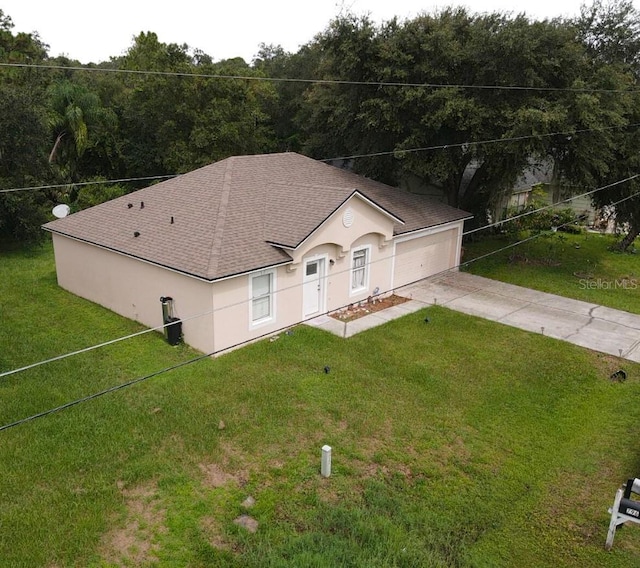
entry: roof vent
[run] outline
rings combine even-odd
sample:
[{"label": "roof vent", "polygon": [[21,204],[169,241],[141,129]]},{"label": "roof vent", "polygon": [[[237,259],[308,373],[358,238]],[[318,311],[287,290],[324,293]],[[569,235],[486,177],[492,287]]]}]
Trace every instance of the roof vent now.
[{"label": "roof vent", "polygon": [[172,216],[171,215],[170,224],[174,224],[174,217]]},{"label": "roof vent", "polygon": [[134,233],[134,237],[136,237],[136,238],[140,236],[140,232],[136,231]]},{"label": "roof vent", "polygon": [[140,209],[143,209],[144,207],[144,203],[142,200],[140,204]]},{"label": "roof vent", "polygon": [[133,205],[132,203],[128,203],[127,206],[130,210],[133,206]]}]

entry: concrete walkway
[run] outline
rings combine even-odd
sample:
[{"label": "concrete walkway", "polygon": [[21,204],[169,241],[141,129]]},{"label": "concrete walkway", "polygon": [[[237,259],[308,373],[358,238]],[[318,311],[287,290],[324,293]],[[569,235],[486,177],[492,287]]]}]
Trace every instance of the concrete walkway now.
[{"label": "concrete walkway", "polygon": [[322,316],[308,323],[344,337],[349,337],[364,330],[430,305],[437,304],[451,309],[566,341],[587,348],[635,361],[640,363],[640,316],[626,312],[533,290],[461,272],[452,272],[435,279],[431,279],[396,291],[400,295],[410,298],[412,301],[364,317],[348,323],[341,322],[327,316]]}]

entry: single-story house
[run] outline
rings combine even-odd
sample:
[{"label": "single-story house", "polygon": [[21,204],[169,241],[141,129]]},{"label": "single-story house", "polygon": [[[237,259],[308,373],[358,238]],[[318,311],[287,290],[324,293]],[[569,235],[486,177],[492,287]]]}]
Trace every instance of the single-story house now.
[{"label": "single-story house", "polygon": [[500,196],[494,208],[495,217],[501,220],[519,213],[526,209],[535,199],[540,201],[540,206],[557,205],[557,210],[570,209],[578,216],[582,216],[589,225],[593,225],[600,216],[600,212],[593,207],[590,196],[579,196],[583,193],[587,193],[587,189],[582,190],[574,188],[570,191],[564,188],[557,182],[553,161],[548,159],[541,162],[530,160],[530,165],[519,177],[512,188]]},{"label": "single-story house", "polygon": [[160,297],[172,297],[176,316],[183,319],[184,342],[206,353],[218,352],[377,294],[382,294],[459,264],[464,220],[471,215],[424,196],[415,195],[295,153],[232,157],[43,225],[52,235],[59,286],[152,328],[164,324]]}]

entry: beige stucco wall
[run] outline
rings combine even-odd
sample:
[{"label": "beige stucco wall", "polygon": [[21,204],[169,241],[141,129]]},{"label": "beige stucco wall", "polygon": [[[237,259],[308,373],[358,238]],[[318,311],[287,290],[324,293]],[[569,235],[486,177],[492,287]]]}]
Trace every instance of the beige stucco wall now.
[{"label": "beige stucco wall", "polygon": [[[152,327],[162,325],[161,296],[171,296],[175,299],[176,316],[182,319],[185,342],[205,353],[217,353],[280,331],[303,320],[303,285],[306,262],[312,259],[324,259],[323,296],[319,313],[331,311],[366,298],[377,288],[379,293],[391,292],[393,286],[394,254],[397,239],[393,237],[393,218],[360,197],[354,196],[344,204],[295,250],[286,251],[293,257],[292,263],[271,269],[275,276],[274,317],[256,325],[251,324],[251,279],[256,272],[214,282],[207,282],[98,247],[55,234],[53,238],[59,284],[67,290],[104,306],[119,314]],[[356,294],[351,291],[352,250],[361,247],[369,247],[369,276],[366,288]],[[458,264],[462,223],[455,223],[445,229],[458,231],[455,243],[443,248],[451,265]],[[346,209],[350,210],[351,224],[343,222]],[[432,233],[428,231],[414,236],[423,238]]]},{"label": "beige stucco wall", "polygon": [[[287,251],[293,258],[292,264],[275,268],[275,318],[266,323],[256,326],[251,326],[250,303],[250,279],[256,272],[216,282],[213,286],[214,305],[213,334],[216,351],[234,347],[242,342],[256,339],[282,330],[303,321],[303,286],[305,261],[314,258],[325,258],[324,299],[320,312],[330,311],[367,297],[377,287],[382,291],[390,290],[393,222],[389,216],[377,210],[358,197],[354,197],[342,206],[295,251]],[[369,285],[366,290],[354,296],[350,295],[351,268],[351,250],[361,245],[370,245],[371,257]],[[352,209],[353,221],[350,227],[345,227],[342,220],[346,208]]]},{"label": "beige stucco wall", "polygon": [[[318,255],[325,255],[335,263],[327,266],[326,295],[326,310],[331,311],[368,297],[376,287],[381,293],[391,289],[391,258],[393,251],[393,219],[356,195],[345,203],[295,251],[290,251],[297,271],[302,273],[305,260]],[[369,284],[365,290],[356,294],[352,294],[350,285],[351,281],[352,251],[362,246],[370,246]],[[353,217],[352,224],[348,227],[342,222],[346,209],[350,209]],[[302,282],[301,274],[298,281]]]},{"label": "beige stucco wall", "polygon": [[[53,233],[53,240],[58,282],[61,287],[77,295],[97,303],[123,316],[139,322],[149,327],[162,326],[162,310],[159,297],[170,296],[175,300],[175,315],[181,319],[212,311],[212,285],[208,283],[92,245]],[[182,322],[185,342],[206,353],[213,351],[212,314]]]},{"label": "beige stucco wall", "polygon": [[287,265],[271,269],[275,274],[275,280],[274,307],[275,317],[268,322],[255,325],[251,323],[251,315],[250,279],[253,275],[268,271],[258,271],[213,283],[214,310],[213,323],[213,338],[216,352],[234,347],[243,342],[254,340],[274,333],[297,323],[301,320],[299,310],[295,309],[301,305],[302,290],[298,280],[298,273],[287,271]]}]

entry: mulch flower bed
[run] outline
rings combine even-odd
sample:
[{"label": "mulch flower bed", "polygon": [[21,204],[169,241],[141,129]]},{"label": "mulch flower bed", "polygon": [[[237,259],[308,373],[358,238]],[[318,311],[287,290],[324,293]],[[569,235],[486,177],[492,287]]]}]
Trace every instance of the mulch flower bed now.
[{"label": "mulch flower bed", "polygon": [[359,318],[408,301],[410,299],[395,295],[390,295],[383,297],[370,297],[365,300],[351,304],[344,308],[337,310],[329,315],[335,319],[346,322],[352,321]]}]

